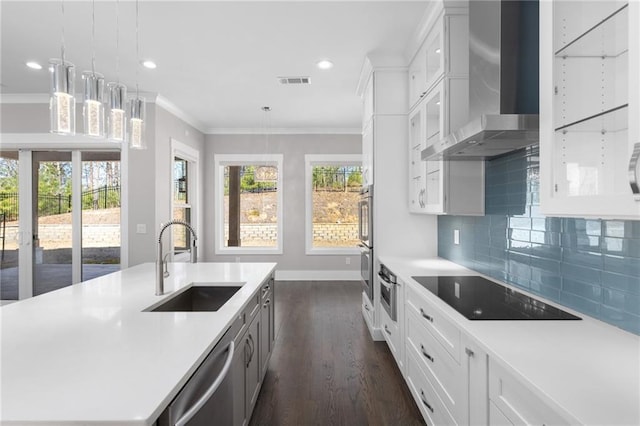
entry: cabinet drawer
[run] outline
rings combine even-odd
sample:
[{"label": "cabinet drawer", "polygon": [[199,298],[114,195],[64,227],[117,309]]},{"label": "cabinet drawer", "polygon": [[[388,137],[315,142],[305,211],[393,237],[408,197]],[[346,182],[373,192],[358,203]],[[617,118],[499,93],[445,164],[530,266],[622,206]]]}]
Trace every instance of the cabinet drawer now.
[{"label": "cabinet drawer", "polygon": [[384,338],[388,345],[395,359],[397,364],[401,371],[403,370],[403,364],[401,356],[401,348],[400,346],[401,342],[400,329],[397,322],[392,321],[386,310],[384,308],[380,310],[381,327]]},{"label": "cabinet drawer", "polygon": [[[489,397],[501,414],[514,424],[557,425],[568,425],[573,423],[548,405],[521,381],[492,360],[489,360]],[[496,424],[505,424],[500,414],[494,412],[496,419]],[[490,417],[490,424],[494,425],[494,420]]]},{"label": "cabinet drawer", "polygon": [[373,307],[371,303],[368,299],[364,292],[362,294],[362,307],[363,315],[366,316],[367,321],[370,325],[374,325],[373,324],[374,316],[373,318],[374,312]]},{"label": "cabinet drawer", "polygon": [[495,404],[492,400],[489,403],[489,424],[492,426],[514,426],[514,423],[505,416]]},{"label": "cabinet drawer", "polygon": [[247,305],[243,310],[238,317],[234,322],[234,326],[232,329],[234,332],[234,340],[238,340],[245,332],[248,326],[255,315],[260,311],[259,309],[261,305],[261,295],[258,291],[250,300]]},{"label": "cabinet drawer", "polygon": [[428,301],[414,289],[412,285],[408,285],[406,299],[409,311],[413,311],[435,338],[458,363],[460,362],[460,332],[455,325],[448,320],[435,309],[432,304]]},{"label": "cabinet drawer", "polygon": [[465,411],[463,384],[465,383],[464,370],[451,356],[426,328],[423,324],[421,319],[412,311],[407,314],[407,352],[411,351],[420,362],[421,367],[450,413],[461,413]]},{"label": "cabinet drawer", "polygon": [[434,388],[419,366],[419,362],[412,351],[407,351],[406,379],[410,390],[415,400],[417,405],[428,425],[458,425],[455,420],[439,399]]},{"label": "cabinet drawer", "polygon": [[263,301],[271,296],[272,288],[273,284],[273,280],[266,281],[268,282],[262,285],[260,293],[263,300]]}]

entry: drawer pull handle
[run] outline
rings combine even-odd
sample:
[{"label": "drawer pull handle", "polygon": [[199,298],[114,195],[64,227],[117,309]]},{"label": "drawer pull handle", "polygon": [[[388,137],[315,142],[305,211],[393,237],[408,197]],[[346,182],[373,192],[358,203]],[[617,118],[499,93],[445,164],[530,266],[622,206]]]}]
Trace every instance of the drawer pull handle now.
[{"label": "drawer pull handle", "polygon": [[433,317],[430,316],[424,312],[423,308],[420,308],[420,312],[423,317],[429,321],[432,322],[434,321]]},{"label": "drawer pull handle", "polygon": [[389,330],[387,325],[385,325],[384,328],[385,332],[389,335],[391,335],[391,332]]},{"label": "drawer pull handle", "polygon": [[434,358],[427,353],[423,345],[421,343],[421,349],[422,353],[427,359],[433,363],[434,362]]},{"label": "drawer pull handle", "polygon": [[434,409],[432,407],[426,400],[426,398],[424,394],[424,392],[421,388],[421,400],[424,405],[432,412],[430,413],[434,413]]},{"label": "drawer pull handle", "polygon": [[366,311],[370,311],[370,309],[368,305],[366,303],[364,306]]},{"label": "drawer pull handle", "polygon": [[267,299],[264,304],[263,307],[265,308],[269,307],[267,306],[270,305],[271,302],[270,299]]}]

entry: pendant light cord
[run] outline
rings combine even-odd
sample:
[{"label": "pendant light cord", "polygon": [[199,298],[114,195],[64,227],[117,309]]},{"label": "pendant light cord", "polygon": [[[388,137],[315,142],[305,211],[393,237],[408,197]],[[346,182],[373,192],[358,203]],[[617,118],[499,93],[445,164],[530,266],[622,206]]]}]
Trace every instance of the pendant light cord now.
[{"label": "pendant light cord", "polygon": [[116,0],[116,73],[117,81],[118,85],[120,83],[119,60],[119,0]]},{"label": "pendant light cord", "polygon": [[92,73],[95,77],[95,0],[92,0]]},{"label": "pendant light cord", "polygon": [[140,1],[136,0],[136,62],[138,62],[136,65],[136,98],[139,98],[139,65],[140,67],[139,60],[140,60],[139,53],[139,2]]},{"label": "pendant light cord", "polygon": [[65,61],[65,24],[64,26],[65,11],[64,0],[62,0],[61,3],[61,13],[62,17],[61,22],[61,57],[63,65],[64,65]]}]

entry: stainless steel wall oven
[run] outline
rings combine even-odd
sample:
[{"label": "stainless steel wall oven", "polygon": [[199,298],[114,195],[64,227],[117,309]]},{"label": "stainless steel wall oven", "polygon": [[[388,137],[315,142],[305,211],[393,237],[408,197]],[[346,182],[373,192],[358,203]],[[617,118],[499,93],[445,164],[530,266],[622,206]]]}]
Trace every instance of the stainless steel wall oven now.
[{"label": "stainless steel wall oven", "polygon": [[373,186],[366,186],[361,191],[360,200],[358,204],[358,212],[359,222],[358,226],[359,246],[361,253],[361,277],[363,285],[363,289],[372,303],[373,301],[373,263],[373,219],[372,215],[373,205]]}]

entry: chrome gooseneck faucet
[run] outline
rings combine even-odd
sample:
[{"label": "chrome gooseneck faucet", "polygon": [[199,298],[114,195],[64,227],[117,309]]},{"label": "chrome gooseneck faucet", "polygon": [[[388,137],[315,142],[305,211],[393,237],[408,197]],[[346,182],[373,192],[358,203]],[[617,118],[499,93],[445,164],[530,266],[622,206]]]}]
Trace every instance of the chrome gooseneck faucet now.
[{"label": "chrome gooseneck faucet", "polygon": [[191,232],[193,239],[192,246],[189,251],[191,255],[190,258],[191,263],[197,263],[197,248],[196,244],[197,236],[191,225],[183,221],[177,220],[171,220],[162,226],[159,233],[157,250],[156,265],[156,290],[155,294],[159,296],[164,293],[164,276],[163,265],[165,265],[166,261],[163,257],[162,237],[165,230],[172,225],[181,225],[186,227]]}]

